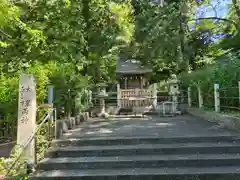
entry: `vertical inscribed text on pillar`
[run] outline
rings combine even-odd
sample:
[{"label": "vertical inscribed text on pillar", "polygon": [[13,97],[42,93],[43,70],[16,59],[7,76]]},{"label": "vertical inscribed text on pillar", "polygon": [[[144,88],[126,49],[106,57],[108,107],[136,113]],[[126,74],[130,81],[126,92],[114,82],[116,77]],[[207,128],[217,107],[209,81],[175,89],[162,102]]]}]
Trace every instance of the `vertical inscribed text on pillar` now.
[{"label": "vertical inscribed text on pillar", "polygon": [[[35,132],[36,122],[36,92],[35,87],[36,87],[34,78],[32,75],[24,74],[20,76],[19,85],[19,92],[18,113],[18,126],[17,143],[20,145],[24,145],[29,139],[33,134]],[[34,139],[30,144],[26,151],[26,155],[29,159],[29,157],[33,158],[34,154],[34,148],[32,148],[34,145]]]}]

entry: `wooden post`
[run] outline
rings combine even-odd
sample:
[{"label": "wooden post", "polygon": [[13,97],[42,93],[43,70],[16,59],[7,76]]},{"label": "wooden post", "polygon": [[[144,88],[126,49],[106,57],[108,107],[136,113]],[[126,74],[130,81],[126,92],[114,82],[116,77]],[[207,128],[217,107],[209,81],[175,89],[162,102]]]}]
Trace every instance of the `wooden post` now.
[{"label": "wooden post", "polygon": [[37,110],[36,103],[36,87],[35,80],[33,76],[28,74],[24,74],[20,76],[19,85],[19,90],[18,111],[18,119],[17,140],[17,144],[21,146],[22,147],[28,143],[30,144],[27,146],[23,155],[23,158],[35,164],[36,160],[35,155],[35,138],[32,138],[31,142],[30,139],[34,135],[36,128],[36,114]]},{"label": "wooden post", "polygon": [[203,107],[203,103],[202,92],[200,86],[197,87],[198,91],[198,96],[199,104],[199,108],[202,108]]},{"label": "wooden post", "polygon": [[124,82],[124,88],[127,89],[127,85],[128,81],[127,77],[125,77]]},{"label": "wooden post", "polygon": [[120,108],[121,108],[121,97],[120,84],[117,84],[117,107]]},{"label": "wooden post", "polygon": [[215,108],[215,112],[218,112],[216,113],[220,112],[220,100],[219,96],[220,98],[219,93],[219,84],[214,84],[214,96]]},{"label": "wooden post", "polygon": [[138,88],[135,88],[135,99],[136,97],[135,104],[134,102],[133,106],[138,107],[139,107],[139,100],[136,99],[139,98],[140,97],[139,90]]},{"label": "wooden post", "polygon": [[191,107],[192,107],[191,93],[191,87],[188,87],[188,106]]}]

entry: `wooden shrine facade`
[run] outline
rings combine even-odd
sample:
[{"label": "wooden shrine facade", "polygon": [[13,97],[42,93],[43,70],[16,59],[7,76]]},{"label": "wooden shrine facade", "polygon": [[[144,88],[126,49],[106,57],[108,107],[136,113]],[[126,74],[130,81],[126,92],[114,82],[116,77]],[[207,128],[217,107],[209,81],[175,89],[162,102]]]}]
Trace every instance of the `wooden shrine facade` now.
[{"label": "wooden shrine facade", "polygon": [[148,87],[148,83],[147,78],[143,75],[145,74],[140,74],[132,75],[134,74],[130,75],[132,74],[128,75],[121,75],[123,76],[119,77],[119,81],[120,87],[122,89],[134,89],[136,88],[141,89],[146,88]]},{"label": "wooden shrine facade", "polygon": [[148,74],[152,72],[152,70],[146,67],[143,67],[140,63],[140,62],[134,59],[118,59],[117,64],[116,71],[119,83],[118,82],[117,91],[118,107],[123,108],[144,107],[148,107],[152,106],[153,102],[157,98],[156,87],[155,85],[149,86],[148,78]]}]

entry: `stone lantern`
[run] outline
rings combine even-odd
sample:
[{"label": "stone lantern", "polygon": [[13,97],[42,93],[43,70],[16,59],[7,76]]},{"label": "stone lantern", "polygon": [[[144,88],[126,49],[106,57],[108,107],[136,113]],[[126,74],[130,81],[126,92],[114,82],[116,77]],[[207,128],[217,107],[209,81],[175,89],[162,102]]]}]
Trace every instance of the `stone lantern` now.
[{"label": "stone lantern", "polygon": [[108,115],[105,111],[105,98],[108,97],[108,93],[107,95],[106,90],[107,85],[104,83],[100,83],[97,85],[98,89],[98,93],[97,97],[99,98],[100,106],[100,112],[99,116],[102,117],[107,117]]},{"label": "stone lantern", "polygon": [[174,73],[171,77],[171,79],[169,81],[169,94],[172,98],[172,100],[174,103],[174,112],[175,114],[179,114],[180,112],[177,111],[178,101],[178,97],[180,93],[179,88],[179,81]]}]

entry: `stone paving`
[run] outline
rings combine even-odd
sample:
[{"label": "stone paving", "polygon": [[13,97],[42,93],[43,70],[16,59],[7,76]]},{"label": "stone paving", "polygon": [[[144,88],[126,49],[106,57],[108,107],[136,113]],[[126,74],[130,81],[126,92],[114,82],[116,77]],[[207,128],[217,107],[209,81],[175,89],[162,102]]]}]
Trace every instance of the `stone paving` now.
[{"label": "stone paving", "polygon": [[16,142],[14,141],[10,141],[12,142],[5,142],[0,144],[0,157],[9,157],[9,156],[11,152],[13,147],[15,146]]},{"label": "stone paving", "polygon": [[123,137],[136,136],[155,136],[160,137],[191,136],[204,136],[227,135],[239,135],[235,132],[230,130],[223,129],[213,123],[198,119],[192,116],[188,115],[179,115],[181,116],[170,117],[147,116],[143,118],[117,118],[108,120],[104,120],[94,119],[84,123],[79,127],[73,130],[69,131],[63,138],[72,138],[79,137],[77,138],[86,137],[115,137],[119,136]]}]

